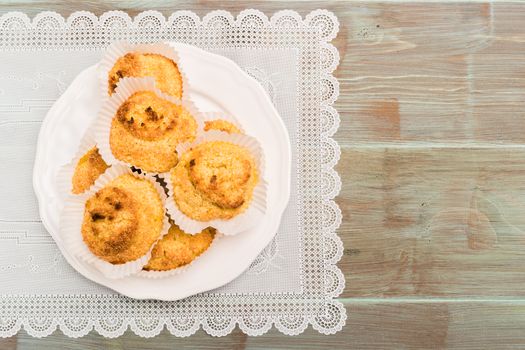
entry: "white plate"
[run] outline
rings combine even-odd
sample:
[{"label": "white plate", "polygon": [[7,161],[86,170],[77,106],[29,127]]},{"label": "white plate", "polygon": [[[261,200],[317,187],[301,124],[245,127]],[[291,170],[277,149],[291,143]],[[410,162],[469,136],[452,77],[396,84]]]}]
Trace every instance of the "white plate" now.
[{"label": "white plate", "polygon": [[235,236],[221,238],[201,259],[197,259],[184,273],[161,279],[149,279],[133,276],[118,280],[106,279],[99,271],[65,251],[59,232],[59,216],[63,203],[55,180],[59,168],[70,161],[74,155],[84,131],[95,117],[100,106],[99,86],[95,65],[80,73],[49,111],[40,130],[33,175],[33,186],[39,202],[40,215],[44,225],[55,241],[69,264],[85,277],[132,298],[145,299],[178,300],[198,293],[217,288],[231,281],[244,271],[271,240],[277,232],[281,218],[290,196],[291,149],[287,130],[265,91],[256,81],[245,73],[232,61],[224,57],[210,53],[189,45],[173,43],[174,48],[180,52],[181,62],[191,82],[189,93],[199,108],[204,111],[221,111],[233,115],[242,125],[246,133],[257,138],[265,151],[265,178],[268,183],[266,219],[257,227]]}]

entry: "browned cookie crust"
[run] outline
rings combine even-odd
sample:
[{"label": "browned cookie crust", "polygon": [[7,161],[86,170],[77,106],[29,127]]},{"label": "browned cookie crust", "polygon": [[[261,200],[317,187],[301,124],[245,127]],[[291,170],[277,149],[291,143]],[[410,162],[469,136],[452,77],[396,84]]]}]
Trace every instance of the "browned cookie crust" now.
[{"label": "browned cookie crust", "polygon": [[104,260],[114,264],[120,264],[135,260],[146,254],[154,243],[159,238],[163,226],[164,210],[160,196],[153,184],[148,180],[137,178],[130,174],[124,174],[113,180],[86,201],[84,215],[81,231],[84,241],[92,253]]},{"label": "browned cookie crust", "polygon": [[255,160],[248,149],[229,142],[221,141],[204,142],[181,156],[180,163],[169,173],[173,187],[173,199],[181,212],[193,219],[200,221],[206,221],[216,219],[229,219],[243,212],[248,206],[251,201],[254,189],[258,181],[258,174]]},{"label": "browned cookie crust", "polygon": [[79,194],[84,192],[91,187],[99,176],[109,167],[100,155],[97,147],[93,147],[81,157],[76,166],[72,179],[72,194]]},{"label": "browned cookie crust", "polygon": [[232,134],[233,133],[242,133],[239,128],[230,122],[220,119],[215,119],[217,120],[205,121],[204,130],[205,131],[215,130],[222,131]]},{"label": "browned cookie crust", "polygon": [[191,235],[184,232],[176,225],[172,225],[169,230],[168,234],[158,241],[152,251],[152,255],[148,263],[143,270],[165,271],[177,268],[186,265],[190,263],[208,249],[212,242],[215,236],[215,229],[208,228],[197,234]]},{"label": "browned cookie crust", "polygon": [[193,116],[182,106],[161,98],[151,91],[139,91],[130,96],[119,108],[112,121],[110,133],[110,145],[113,155],[118,159],[149,172],[167,172],[177,164],[178,160],[176,147],[179,143],[192,141],[195,137],[197,130],[197,124]]},{"label": "browned cookie crust", "polygon": [[163,92],[178,98],[182,97],[183,86],[182,77],[177,65],[173,60],[159,54],[143,53],[129,53],[124,56],[119,58],[109,73],[108,80],[108,91],[111,96],[114,92],[119,80],[124,77],[153,77],[156,82],[156,86]]}]

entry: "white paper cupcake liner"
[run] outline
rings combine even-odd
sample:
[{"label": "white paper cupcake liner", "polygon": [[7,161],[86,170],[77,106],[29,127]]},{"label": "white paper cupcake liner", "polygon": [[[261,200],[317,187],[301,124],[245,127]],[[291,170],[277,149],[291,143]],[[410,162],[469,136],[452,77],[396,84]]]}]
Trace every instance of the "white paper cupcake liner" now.
[{"label": "white paper cupcake liner", "polygon": [[58,172],[56,177],[57,181],[57,185],[59,192],[63,199],[67,198],[69,196],[74,195],[72,192],[72,179],[77,165],[80,159],[91,149],[96,145],[96,143],[91,126],[85,133],[82,139],[75,155],[71,161],[67,164],[61,167]]},{"label": "white paper cupcake liner", "polygon": [[[157,88],[154,79],[150,77],[142,78],[122,78],[114,94],[104,102],[100,110],[97,118],[93,125],[93,133],[101,155],[108,164],[124,164],[130,167],[134,165],[118,159],[113,155],[110,145],[110,134],[112,121],[115,116],[118,109],[131,95],[138,91],[151,91],[161,98],[167,100],[172,103],[179,105],[186,109],[196,120],[198,130],[202,128],[203,122],[203,117],[193,102],[188,99],[181,100],[164,93]],[[158,174],[154,172],[149,172],[152,174]]]},{"label": "white paper cupcake liner", "polygon": [[[201,115],[204,123],[201,129],[198,129],[204,131],[204,125],[206,121],[223,120],[229,122],[236,126],[241,132],[243,135],[245,132],[242,126],[238,120],[233,116],[229,114],[223,112],[219,112],[213,111],[211,112],[202,112]],[[209,132],[213,130],[208,131]]]},{"label": "white paper cupcake liner", "polygon": [[208,249],[189,263],[185,265],[171,270],[163,271],[150,271],[142,270],[136,274],[136,276],[145,278],[154,279],[159,279],[181,274],[186,271],[190,266],[194,264],[194,262],[198,260],[207,254],[213,248],[217,241],[222,235],[217,231],[213,240]]},{"label": "white paper cupcake liner", "polygon": [[[112,264],[99,258],[91,252],[83,240],[81,232],[86,201],[98,191],[114,179],[123,174],[130,174],[138,178],[147,179],[153,183],[160,196],[163,206],[165,206],[166,198],[165,192],[152,176],[134,173],[128,168],[122,165],[114,165],[107,169],[105,173],[100,176],[90,190],[81,195],[69,197],[61,214],[60,219],[60,235],[63,238],[67,248],[73,255],[94,266],[105,276],[112,279],[119,279],[133,274],[141,270],[144,265],[146,265],[151,255],[151,251],[154,245],[154,243],[147,254],[136,260],[128,262],[124,264]],[[166,234],[170,226],[166,215],[164,215],[163,227],[159,236],[159,239]]]},{"label": "white paper cupcake liner", "polygon": [[[108,90],[108,79],[109,73],[117,61],[118,59],[131,52],[145,53],[160,54],[174,61],[177,65],[182,78],[182,99],[184,99],[187,94],[189,84],[188,79],[183,67],[180,63],[180,58],[177,50],[173,47],[166,43],[140,44],[132,44],[126,41],[118,41],[111,44],[106,50],[105,54],[97,66],[97,72],[103,101],[109,97]],[[116,86],[120,85],[120,79]]]},{"label": "white paper cupcake liner", "polygon": [[258,171],[259,180],[254,189],[251,202],[246,210],[231,219],[227,220],[218,219],[207,221],[197,221],[187,216],[180,211],[173,197],[174,191],[170,173],[166,173],[162,174],[168,190],[168,199],[166,202],[166,208],[173,221],[184,231],[190,234],[195,234],[201,231],[207,227],[214,227],[221,233],[225,235],[235,235],[257,225],[264,217],[266,210],[266,201],[267,185],[264,179],[264,158],[262,150],[259,144],[255,138],[241,134],[230,134],[220,131],[213,130],[202,134],[192,143],[185,143],[178,146],[177,151],[180,155],[201,143],[213,141],[226,141],[247,148],[254,157]]}]

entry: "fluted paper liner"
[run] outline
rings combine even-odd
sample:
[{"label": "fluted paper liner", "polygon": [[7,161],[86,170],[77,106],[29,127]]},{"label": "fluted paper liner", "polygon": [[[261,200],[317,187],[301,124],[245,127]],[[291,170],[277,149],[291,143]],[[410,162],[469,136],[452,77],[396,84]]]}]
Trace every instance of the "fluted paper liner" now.
[{"label": "fluted paper liner", "polygon": [[220,239],[221,234],[217,231],[213,240],[208,248],[203,253],[187,264],[174,269],[163,271],[149,270],[151,271],[142,270],[135,275],[141,277],[153,279],[159,279],[177,275],[181,273],[186,271],[194,262],[198,260],[207,254],[213,248],[216,243],[218,239]]},{"label": "fluted paper liner", "polygon": [[[72,193],[72,179],[77,165],[80,159],[91,149],[96,146],[96,143],[91,126],[90,126],[84,135],[80,142],[79,146],[75,155],[71,161],[65,165],[61,167],[57,174],[57,185],[59,192],[63,199],[65,199],[69,196],[76,195]],[[108,166],[112,166],[109,163]],[[91,188],[94,184],[89,187]]]},{"label": "fluted paper liner", "polygon": [[[166,198],[165,192],[155,178],[149,175],[139,174],[133,172],[128,168],[122,165],[114,165],[107,169],[105,173],[100,176],[90,190],[81,195],[69,197],[61,214],[60,219],[60,235],[70,253],[95,267],[105,276],[112,279],[120,279],[138,272],[146,265],[151,255],[151,251],[156,241],[147,253],[139,259],[122,264],[112,264],[99,258],[91,252],[83,240],[81,232],[86,201],[115,178],[125,174],[130,174],[138,178],[145,179],[152,182],[160,197],[163,206],[165,206]],[[159,235],[159,239],[166,234],[170,226],[166,215],[164,215],[164,220],[163,227]]]},{"label": "fluted paper liner", "polygon": [[[108,81],[109,73],[119,58],[120,58],[131,52],[145,53],[160,54],[172,60],[176,63],[182,79],[182,100],[185,96],[189,85],[187,76],[182,65],[180,63],[180,58],[176,49],[168,44],[162,42],[150,44],[132,44],[126,41],[118,41],[111,44],[107,49],[103,57],[97,67],[97,71],[101,92],[101,96],[103,96],[103,101],[110,97],[108,90]],[[122,80],[121,78],[117,84],[118,86]]]},{"label": "fluted paper liner", "polygon": [[[185,109],[193,116],[197,123],[197,130],[202,129],[203,123],[203,119],[201,114],[194,104],[188,99],[181,100],[164,93],[157,88],[154,79],[150,77],[142,78],[130,78],[126,77],[121,79],[119,84],[114,94],[104,102],[100,110],[97,118],[93,125],[93,133],[101,155],[107,164],[124,164],[130,167],[134,165],[118,159],[113,155],[110,145],[110,134],[112,121],[121,105],[133,94],[138,91],[151,91],[161,98],[173,103],[181,106]],[[158,174],[155,172],[148,172],[151,174]]]},{"label": "fluted paper liner", "polygon": [[234,235],[247,230],[257,225],[263,218],[266,211],[266,199],[267,185],[264,179],[264,160],[262,150],[258,142],[255,138],[241,134],[230,134],[220,131],[211,130],[198,136],[196,140],[192,143],[186,143],[182,144],[177,147],[177,152],[181,155],[190,149],[202,143],[213,141],[226,141],[248,149],[254,158],[257,167],[259,180],[254,189],[251,202],[245,211],[228,220],[218,219],[207,221],[197,221],[187,216],[180,211],[173,197],[174,191],[170,172],[162,174],[162,176],[166,182],[168,191],[168,198],[166,202],[166,208],[173,221],[185,232],[192,234],[200,232],[207,227],[212,227],[217,229],[221,233],[225,235]]}]

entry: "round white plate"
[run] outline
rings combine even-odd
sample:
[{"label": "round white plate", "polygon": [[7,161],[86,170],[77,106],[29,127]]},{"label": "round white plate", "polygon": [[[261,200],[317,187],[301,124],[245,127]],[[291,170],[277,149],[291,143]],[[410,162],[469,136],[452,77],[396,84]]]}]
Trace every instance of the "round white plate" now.
[{"label": "round white plate", "polygon": [[205,255],[195,261],[184,273],[160,279],[150,279],[133,276],[117,280],[105,278],[99,271],[68,253],[59,234],[59,213],[64,206],[56,182],[56,176],[60,167],[72,160],[84,132],[96,116],[100,106],[99,86],[95,65],[82,71],[50,109],[40,129],[33,175],[33,186],[39,202],[40,215],[44,225],[55,241],[69,264],[85,277],[129,297],[140,299],[176,300],[219,287],[231,281],[244,271],[271,240],[276,233],[290,194],[291,148],[287,130],[265,91],[256,81],[241,70],[233,61],[189,45],[172,43],[173,47],[179,51],[184,68],[191,83],[188,93],[202,111],[221,111],[233,115],[242,125],[246,133],[258,139],[265,153],[265,178],[268,184],[266,218],[258,227],[231,237],[221,237]]}]

